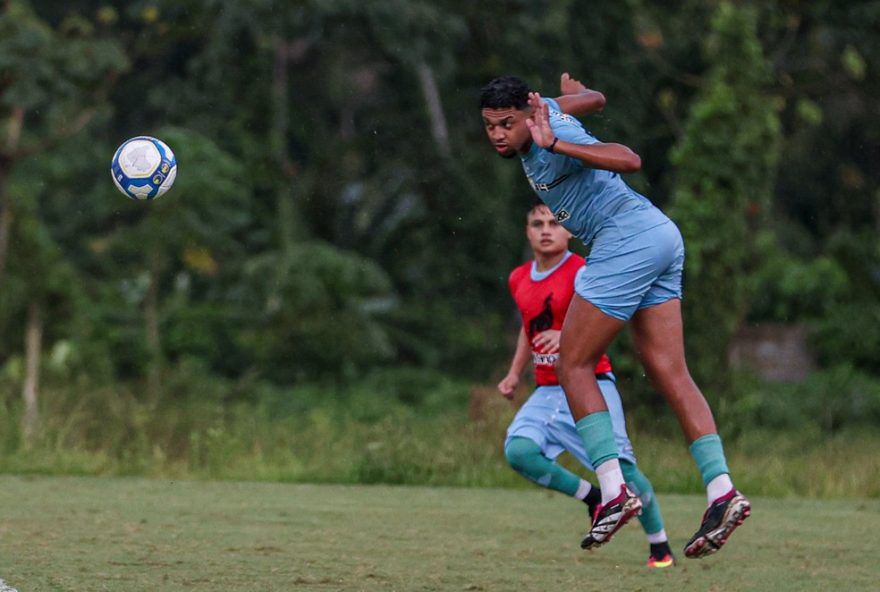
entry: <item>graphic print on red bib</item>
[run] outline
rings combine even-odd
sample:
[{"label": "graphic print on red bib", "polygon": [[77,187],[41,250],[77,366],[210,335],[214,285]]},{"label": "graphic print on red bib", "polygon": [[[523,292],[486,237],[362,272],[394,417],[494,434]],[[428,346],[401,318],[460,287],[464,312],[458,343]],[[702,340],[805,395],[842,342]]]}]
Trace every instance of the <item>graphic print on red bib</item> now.
[{"label": "graphic print on red bib", "polygon": [[[539,333],[549,329],[561,330],[565,315],[574,293],[574,282],[577,272],[584,264],[584,259],[573,253],[550,274],[536,281],[532,277],[532,260],[512,270],[508,281],[510,291],[522,317],[523,327],[530,344]],[[559,384],[555,369],[559,353],[545,354],[532,347],[532,354],[536,382],[539,386]],[[607,356],[603,355],[596,367],[596,374],[611,372],[612,368]]]}]

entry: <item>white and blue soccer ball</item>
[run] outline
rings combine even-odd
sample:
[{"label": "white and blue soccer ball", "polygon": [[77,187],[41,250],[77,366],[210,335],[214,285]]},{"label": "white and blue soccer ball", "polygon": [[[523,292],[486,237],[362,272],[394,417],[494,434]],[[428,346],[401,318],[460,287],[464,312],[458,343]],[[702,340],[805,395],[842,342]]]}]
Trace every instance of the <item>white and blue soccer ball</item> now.
[{"label": "white and blue soccer ball", "polygon": [[125,141],[116,151],[111,161],[111,171],[114,183],[123,194],[132,199],[139,200],[152,200],[166,193],[174,183],[177,173],[177,164],[175,156],[171,149],[162,141],[150,136],[138,136]]}]

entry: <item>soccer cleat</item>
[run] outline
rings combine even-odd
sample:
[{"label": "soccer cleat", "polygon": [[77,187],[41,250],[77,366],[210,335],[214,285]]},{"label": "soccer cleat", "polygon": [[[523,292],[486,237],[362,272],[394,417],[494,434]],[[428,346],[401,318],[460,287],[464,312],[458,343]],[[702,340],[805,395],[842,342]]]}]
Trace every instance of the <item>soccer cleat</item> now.
[{"label": "soccer cleat", "polygon": [[670,567],[676,564],[675,558],[669,546],[668,540],[658,543],[651,543],[649,547],[649,556],[646,566],[651,569],[660,569]]},{"label": "soccer cleat", "polygon": [[593,517],[593,523],[590,530],[581,541],[581,549],[592,549],[607,543],[617,531],[633,517],[641,514],[642,504],[641,500],[622,484],[620,494],[607,504],[599,504]]},{"label": "soccer cleat", "polygon": [[675,557],[670,553],[666,553],[661,556],[650,555],[646,564],[648,568],[657,569],[671,567],[675,565]]},{"label": "soccer cleat", "polygon": [[749,500],[734,488],[728,493],[713,502],[704,514],[700,528],[686,545],[684,551],[686,556],[690,558],[702,558],[717,552],[726,542],[732,532],[749,517],[751,510]]}]

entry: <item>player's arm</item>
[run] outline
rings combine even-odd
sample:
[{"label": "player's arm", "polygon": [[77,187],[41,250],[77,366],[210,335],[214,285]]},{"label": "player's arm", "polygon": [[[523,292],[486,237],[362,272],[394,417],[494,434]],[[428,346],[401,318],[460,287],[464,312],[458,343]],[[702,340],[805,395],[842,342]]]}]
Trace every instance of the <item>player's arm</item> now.
[{"label": "player's arm", "polygon": [[538,146],[579,160],[589,167],[607,170],[620,173],[628,173],[640,170],[641,166],[641,160],[639,156],[625,145],[614,143],[604,143],[582,144],[561,140],[556,136],[549,123],[548,105],[541,98],[539,94],[534,92],[529,94],[529,104],[532,109],[532,115],[526,121],[534,141]]},{"label": "player's arm", "polygon": [[568,73],[562,73],[560,84],[561,95],[556,100],[561,111],[568,114],[576,116],[585,115],[600,112],[603,110],[606,103],[606,99],[602,93],[588,88],[578,80],[571,78]]},{"label": "player's arm", "polygon": [[528,362],[530,357],[531,349],[524,329],[521,328],[518,336],[516,348],[507,374],[497,386],[500,393],[507,398],[511,398],[520,381],[520,377]]},{"label": "player's arm", "polygon": [[559,140],[554,147],[553,152],[575,158],[592,168],[602,169],[620,173],[629,173],[638,171],[641,167],[641,160],[639,156],[625,145],[614,143],[598,143],[585,145]]}]

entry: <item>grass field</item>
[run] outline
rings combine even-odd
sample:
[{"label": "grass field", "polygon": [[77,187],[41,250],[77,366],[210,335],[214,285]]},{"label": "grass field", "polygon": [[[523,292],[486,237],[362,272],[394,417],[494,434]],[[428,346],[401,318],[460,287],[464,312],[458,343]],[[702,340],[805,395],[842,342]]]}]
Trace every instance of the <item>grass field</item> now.
[{"label": "grass field", "polygon": [[[497,591],[602,590],[607,579],[611,590],[793,591],[876,590],[880,581],[880,500],[753,499],[754,514],[720,555],[704,560],[684,560],[674,569],[653,573],[643,567],[647,546],[637,526],[628,526],[610,545],[590,554],[577,548],[586,520],[579,503],[539,490],[514,490],[184,481],[180,482],[113,478],[0,476],[0,580],[18,591],[250,590],[261,591]],[[669,531],[677,551],[698,522],[704,500],[698,496],[660,495]]]}]

